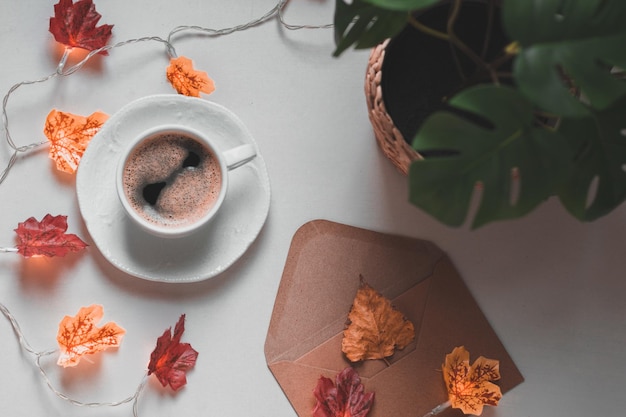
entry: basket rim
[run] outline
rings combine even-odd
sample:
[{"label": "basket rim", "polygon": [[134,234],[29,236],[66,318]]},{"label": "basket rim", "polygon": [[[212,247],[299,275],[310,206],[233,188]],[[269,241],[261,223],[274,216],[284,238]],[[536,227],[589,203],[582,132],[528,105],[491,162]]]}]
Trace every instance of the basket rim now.
[{"label": "basket rim", "polygon": [[385,155],[402,174],[407,175],[412,161],[423,159],[421,155],[409,145],[400,131],[395,125],[393,120],[387,111],[384,101],[383,92],[381,84],[382,76],[382,71],[386,48],[391,39],[387,39],[371,50],[365,76],[365,93],[369,119],[372,126],[377,143]]}]

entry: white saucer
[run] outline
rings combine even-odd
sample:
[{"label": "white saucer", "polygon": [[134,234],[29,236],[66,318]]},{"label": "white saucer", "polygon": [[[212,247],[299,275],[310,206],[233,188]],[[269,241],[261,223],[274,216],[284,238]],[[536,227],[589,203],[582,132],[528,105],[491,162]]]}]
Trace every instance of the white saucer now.
[{"label": "white saucer", "polygon": [[[92,239],[105,258],[122,271],[137,277],[160,282],[192,282],[206,279],[221,273],[243,255],[262,229],[268,214],[270,202],[270,184],[265,164],[254,139],[245,126],[233,113],[222,106],[202,99],[171,94],[145,97],[130,103],[111,116],[91,141],[81,160],[77,173],[76,186],[79,208]],[[218,216],[203,229],[188,237],[177,239],[157,238],[141,230],[128,219],[116,194],[115,173],[120,150],[125,142],[148,128],[164,123],[182,124],[207,133],[222,151],[241,144],[250,143],[257,147],[257,157],[247,164],[230,172],[228,193]]]}]

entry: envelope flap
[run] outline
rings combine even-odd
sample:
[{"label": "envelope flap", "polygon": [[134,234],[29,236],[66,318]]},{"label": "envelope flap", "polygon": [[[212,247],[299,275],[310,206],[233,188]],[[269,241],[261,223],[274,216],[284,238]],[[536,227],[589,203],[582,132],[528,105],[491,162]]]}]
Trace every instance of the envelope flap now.
[{"label": "envelope flap", "polygon": [[443,255],[442,251],[429,242],[349,227],[323,220],[315,220],[304,225],[296,232],[289,251],[286,264],[278,291],[265,346],[265,352],[268,363],[284,360],[295,360],[343,330],[349,310],[359,285],[360,273],[369,284],[388,298],[393,299],[431,275],[436,264]]}]

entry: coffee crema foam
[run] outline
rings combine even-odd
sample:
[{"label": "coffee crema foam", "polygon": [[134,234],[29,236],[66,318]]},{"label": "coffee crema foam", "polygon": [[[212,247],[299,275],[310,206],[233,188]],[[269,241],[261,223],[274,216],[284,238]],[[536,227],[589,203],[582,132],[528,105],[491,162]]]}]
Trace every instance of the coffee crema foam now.
[{"label": "coffee crema foam", "polygon": [[149,138],[133,150],[125,163],[123,177],[124,192],[133,209],[143,218],[157,225],[167,227],[177,227],[190,224],[202,218],[213,206],[218,199],[221,189],[222,175],[219,163],[207,147],[193,138],[183,133],[162,133]]}]

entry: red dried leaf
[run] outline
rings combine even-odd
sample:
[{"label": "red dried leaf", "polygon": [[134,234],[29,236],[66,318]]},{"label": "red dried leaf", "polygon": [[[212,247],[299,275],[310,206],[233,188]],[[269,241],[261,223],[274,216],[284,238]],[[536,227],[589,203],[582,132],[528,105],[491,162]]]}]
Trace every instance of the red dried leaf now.
[{"label": "red dried leaf", "polygon": [[93,136],[97,133],[108,118],[107,114],[100,112],[95,112],[87,117],[58,111],[53,109],[47,116],[44,129],[44,133],[50,142],[49,155],[56,163],[57,169],[68,173],[74,173],[77,168],[85,150]]},{"label": "red dried leaf", "polygon": [[67,222],[67,216],[60,215],[54,216],[48,214],[39,222],[33,216],[24,222],[18,223],[18,227],[14,229],[17,234],[17,245],[18,253],[27,258],[37,256],[45,256],[49,257],[60,256],[64,256],[70,252],[76,252],[85,248],[87,244],[74,234],[65,234],[68,227]]},{"label": "red dried leaf", "polygon": [[364,387],[357,372],[352,367],[348,367],[335,376],[335,385],[331,379],[321,376],[314,391],[314,395],[317,401],[316,405],[312,413],[312,417],[365,417],[369,412],[373,404],[375,394],[373,392],[365,393]]},{"label": "red dried leaf", "polygon": [[[96,26],[101,16],[96,10],[92,0],[80,0],[75,3],[71,0],[61,0],[54,7],[55,16],[50,18],[49,30],[53,35],[56,41],[70,47],[77,47],[92,51],[104,47],[108,43],[113,25],[106,25]],[[107,55],[107,51],[101,51],[100,54]]]},{"label": "red dried leaf", "polygon": [[75,316],[65,316],[60,323],[57,336],[57,340],[61,349],[61,354],[57,363],[63,367],[76,366],[79,362],[82,356],[102,351],[110,347],[118,347],[126,331],[114,322],[109,322],[100,328],[96,325],[102,318],[104,314],[102,305],[92,305],[88,307],[82,307]]},{"label": "red dried leaf", "polygon": [[184,324],[185,316],[183,313],[180,317],[175,327],[173,337],[171,333],[171,328],[169,328],[157,339],[157,343],[155,348],[151,355],[148,367],[148,375],[154,374],[164,387],[169,384],[173,390],[177,390],[186,384],[186,371],[192,368],[195,364],[198,354],[188,343],[180,343],[181,336],[184,331]]}]

